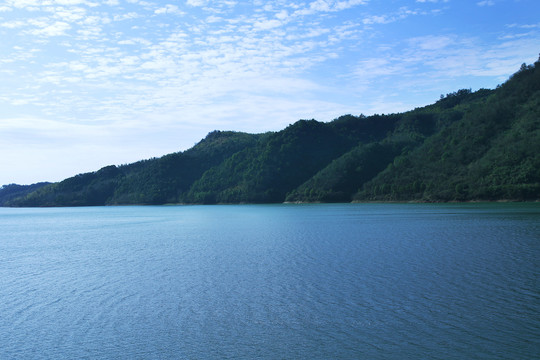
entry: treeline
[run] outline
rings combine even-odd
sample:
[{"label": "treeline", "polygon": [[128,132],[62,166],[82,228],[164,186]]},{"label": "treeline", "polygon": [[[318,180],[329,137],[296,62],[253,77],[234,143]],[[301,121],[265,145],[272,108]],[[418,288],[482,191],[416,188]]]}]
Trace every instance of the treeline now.
[{"label": "treeline", "polygon": [[281,131],[262,134],[250,134],[228,131],[214,131],[189,150],[121,166],[109,166],[95,172],[78,175],[54,184],[41,183],[29,186],[9,185],[0,188],[0,206],[72,206],[138,204],[195,203],[207,204],[226,203],[401,201],[540,200],[540,61],[532,65],[525,65],[507,81],[493,90],[482,89],[477,91],[464,89],[442,96],[435,104],[398,114],[363,116],[346,115],[327,123],[303,119]]}]

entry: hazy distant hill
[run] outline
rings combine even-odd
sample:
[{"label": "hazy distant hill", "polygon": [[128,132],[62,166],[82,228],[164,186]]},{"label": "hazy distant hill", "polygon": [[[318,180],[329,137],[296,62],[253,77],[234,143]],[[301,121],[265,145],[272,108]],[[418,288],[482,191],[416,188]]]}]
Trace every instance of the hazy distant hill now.
[{"label": "hazy distant hill", "polygon": [[268,203],[288,201],[319,202],[382,201],[540,200],[540,61],[532,65],[525,65],[505,83],[492,90],[460,90],[444,96],[434,104],[400,114],[364,116],[345,115],[329,123],[301,120],[281,131],[262,134],[214,131],[189,150],[121,166],[109,166],[95,172],[77,175],[58,183],[27,186],[10,185],[0,188],[0,206],[62,206],[185,203]]}]

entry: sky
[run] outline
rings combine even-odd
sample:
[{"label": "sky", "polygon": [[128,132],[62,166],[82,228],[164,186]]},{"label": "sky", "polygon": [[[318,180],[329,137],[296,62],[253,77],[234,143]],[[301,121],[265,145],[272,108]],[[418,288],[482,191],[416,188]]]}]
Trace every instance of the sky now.
[{"label": "sky", "polygon": [[540,50],[540,0],[343,0],[272,1],[208,0],[0,0],[0,184],[29,184],[42,181],[58,181],[77,174],[97,170],[108,165],[121,165],[190,148],[213,130],[231,130],[255,133],[280,130],[300,119],[331,120],[345,114],[366,115],[407,111],[437,101],[441,95],[461,89],[493,88],[502,83],[523,64],[537,61]]}]

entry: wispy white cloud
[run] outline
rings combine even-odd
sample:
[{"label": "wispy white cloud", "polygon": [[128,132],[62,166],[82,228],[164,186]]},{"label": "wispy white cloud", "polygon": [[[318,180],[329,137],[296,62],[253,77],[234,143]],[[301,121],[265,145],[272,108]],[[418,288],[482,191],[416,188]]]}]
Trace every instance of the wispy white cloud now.
[{"label": "wispy white cloud", "polygon": [[206,0],[187,0],[186,3],[187,5],[197,7],[203,6],[207,4],[209,2]]},{"label": "wispy white cloud", "polygon": [[513,23],[515,24],[507,24],[506,27],[509,28],[513,28],[530,29],[540,29],[540,23],[530,24],[517,24]]},{"label": "wispy white cloud", "polygon": [[307,6],[302,6],[295,11],[295,15],[299,15],[303,16],[310,15],[321,12],[324,13],[341,11],[360,5],[364,5],[368,3],[368,0],[352,0],[346,1],[324,0],[318,0],[310,2]]},{"label": "wispy white cloud", "polygon": [[455,36],[450,36],[446,35],[442,36],[438,36],[428,35],[409,39],[408,42],[412,48],[423,51],[437,51],[442,49],[447,48],[451,45],[455,44],[456,41]]},{"label": "wispy white cloud", "polygon": [[10,29],[21,28],[27,25],[27,22],[25,21],[19,20],[15,20],[13,21],[9,21],[2,23],[0,23],[0,27],[8,28]]},{"label": "wispy white cloud", "polygon": [[43,10],[52,13],[53,18],[59,19],[66,22],[71,23],[79,21],[85,18],[86,14],[86,9],[81,7],[48,7]]},{"label": "wispy white cloud", "polygon": [[48,23],[40,20],[36,21],[29,20],[30,23],[36,27],[33,29],[27,30],[27,33],[34,36],[53,37],[66,35],[66,32],[72,28],[68,23],[60,21],[56,21],[53,23]]},{"label": "wispy white cloud", "polygon": [[495,5],[495,1],[491,0],[482,0],[484,1],[477,2],[477,5],[482,7],[483,6],[491,6]]},{"label": "wispy white cloud", "polygon": [[185,12],[181,11],[178,7],[178,6],[170,4],[167,4],[163,7],[161,7],[153,12],[155,12],[155,14],[170,14],[181,15],[185,15]]},{"label": "wispy white cloud", "polygon": [[356,69],[355,74],[358,80],[366,81],[370,81],[373,79],[379,78],[382,76],[387,76],[396,75],[405,70],[405,65],[400,61],[391,61],[390,59],[378,58],[372,58],[359,61]]},{"label": "wispy white cloud", "polygon": [[50,6],[70,6],[83,5],[91,7],[95,7],[98,6],[98,3],[90,1],[84,0],[5,0],[6,6],[12,7],[20,9],[26,9],[30,11],[38,11],[41,7]]},{"label": "wispy white cloud", "polygon": [[[355,72],[357,82],[367,89],[381,88],[381,84],[391,83],[391,89],[398,93],[384,95],[389,104],[400,104],[393,99],[400,97],[404,99],[403,93],[416,94],[413,98],[420,99],[430,93],[434,101],[436,92],[445,93],[456,90],[457,79],[466,78],[470,79],[491,78],[491,87],[502,82],[511,74],[517,70],[524,59],[531,56],[531,49],[540,37],[512,39],[496,45],[482,43],[479,38],[464,38],[457,35],[449,36],[429,36],[411,38],[405,42],[405,46],[400,46],[398,51],[385,49],[379,56],[359,61]],[[395,110],[400,111],[429,102],[423,99],[423,102],[401,102],[409,105]],[[465,86],[475,88],[476,81],[468,80]],[[384,53],[393,55],[383,56]]]},{"label": "wispy white cloud", "polygon": [[376,24],[384,24],[389,22],[389,18],[387,16],[383,15],[370,15],[372,16],[365,17],[362,21],[365,25]]}]

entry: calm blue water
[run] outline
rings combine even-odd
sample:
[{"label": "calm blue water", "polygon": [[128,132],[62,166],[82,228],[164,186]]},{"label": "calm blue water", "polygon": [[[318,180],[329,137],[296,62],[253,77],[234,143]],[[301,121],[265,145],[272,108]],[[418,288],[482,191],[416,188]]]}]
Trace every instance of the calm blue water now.
[{"label": "calm blue water", "polygon": [[527,359],[540,358],[540,204],[349,204],[345,205],[261,205],[0,209],[0,359]]}]

